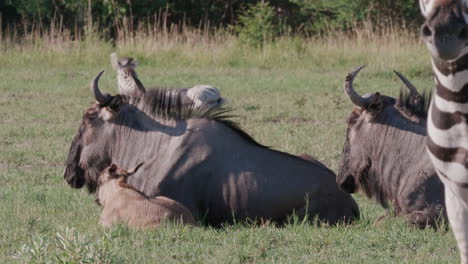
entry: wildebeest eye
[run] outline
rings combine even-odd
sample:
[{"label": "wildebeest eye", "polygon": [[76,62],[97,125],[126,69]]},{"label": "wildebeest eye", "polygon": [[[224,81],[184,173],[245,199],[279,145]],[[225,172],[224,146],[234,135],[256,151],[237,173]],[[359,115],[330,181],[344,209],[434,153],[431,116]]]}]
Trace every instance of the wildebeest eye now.
[{"label": "wildebeest eye", "polygon": [[117,104],[110,104],[109,107],[109,109],[115,112],[118,112],[119,108],[119,105]]},{"label": "wildebeest eye", "polygon": [[119,110],[120,106],[122,103],[122,99],[120,95],[116,95],[118,96],[114,96],[114,97],[111,101],[108,106],[110,110],[117,112]]}]

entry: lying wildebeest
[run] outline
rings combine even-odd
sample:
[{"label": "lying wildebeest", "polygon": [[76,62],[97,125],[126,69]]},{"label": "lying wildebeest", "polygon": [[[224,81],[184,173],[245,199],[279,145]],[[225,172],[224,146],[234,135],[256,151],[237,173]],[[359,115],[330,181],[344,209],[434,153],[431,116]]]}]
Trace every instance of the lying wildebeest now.
[{"label": "lying wildebeest", "polygon": [[341,189],[349,193],[353,193],[360,189],[370,198],[376,199],[386,209],[389,201],[393,206],[396,214],[404,216],[409,223],[422,227],[428,226],[436,226],[439,219],[444,219],[445,215],[444,194],[443,186],[431,164],[425,148],[426,132],[426,120],[429,96],[423,96],[419,94],[414,86],[401,74],[395,72],[409,89],[410,93],[401,92],[398,99],[382,95],[378,93],[368,94],[362,97],[353,89],[353,80],[362,68],[361,67],[347,75],[345,83],[345,92],[355,107],[347,119],[348,126],[337,181]]},{"label": "lying wildebeest", "polygon": [[[119,93],[123,95],[138,96],[146,91],[143,84],[139,80],[135,69],[137,65],[137,60],[133,58],[129,57],[118,58],[117,53],[111,53],[111,64],[117,72],[117,78]],[[166,90],[174,94],[179,93],[183,94],[182,99],[184,104],[193,104],[195,108],[203,107],[207,105],[212,108],[218,107],[225,103],[225,99],[221,97],[219,90],[215,87],[208,85],[197,85],[190,88],[185,88],[173,90]]]},{"label": "lying wildebeest", "polygon": [[166,197],[160,196],[149,198],[127,183],[129,176],[135,173],[142,164],[141,162],[136,168],[127,171],[118,167],[114,164],[104,170],[99,176],[98,181],[97,202],[104,207],[101,216],[100,222],[105,228],[120,223],[127,224],[131,227],[155,227],[166,221],[172,221],[181,224],[189,224],[196,225],[194,218],[188,209],[179,203]]},{"label": "lying wildebeest", "polygon": [[165,196],[175,200],[187,207],[196,218],[203,219],[209,224],[217,226],[225,222],[247,219],[267,219],[277,222],[284,222],[292,212],[333,224],[342,221],[348,222],[359,216],[359,209],[353,198],[337,187],[335,174],[317,161],[310,162],[295,156],[268,148],[259,144],[226,116],[227,112],[222,109],[203,108],[193,111],[193,105],[185,105],[181,103],[180,94],[173,98],[166,91],[151,90],[138,97],[102,94],[98,87],[100,73],[92,82],[92,90],[97,102],[86,110],[78,132],[74,138],[69,151],[64,178],[74,189],[86,185],[90,191],[95,191],[97,178],[100,172],[112,163],[116,163],[123,167],[133,167],[141,161],[146,161],[141,169],[129,179],[129,183],[148,197]]}]

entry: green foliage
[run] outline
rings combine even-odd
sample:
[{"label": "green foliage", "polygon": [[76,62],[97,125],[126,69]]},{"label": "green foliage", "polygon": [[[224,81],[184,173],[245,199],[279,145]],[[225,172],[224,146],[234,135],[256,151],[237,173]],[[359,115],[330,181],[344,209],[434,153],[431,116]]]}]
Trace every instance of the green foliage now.
[{"label": "green foliage", "polygon": [[[4,2],[0,1],[0,9],[4,26],[13,23],[41,23],[48,26],[54,19],[63,19],[63,25],[68,28],[73,28],[77,26],[81,29],[85,28],[89,19],[93,19],[93,25],[107,38],[114,38],[116,29],[124,16],[135,28],[149,21],[154,22],[164,20],[166,26],[184,23],[190,26],[197,27],[208,24],[216,26],[223,26],[242,25],[243,29],[239,33],[242,39],[249,39],[258,45],[263,39],[274,38],[276,34],[285,32],[284,28],[288,28],[295,32],[315,34],[330,30],[348,30],[352,25],[363,21],[371,22],[374,27],[386,26],[389,19],[398,24],[419,25],[421,17],[416,0],[410,0],[268,0],[233,0],[229,1],[213,0],[202,1],[198,0],[140,0],[136,1],[122,0],[104,0],[100,1],[74,0],[8,0]],[[88,12],[91,2],[91,14]],[[268,24],[261,25],[262,21]]]},{"label": "green foliage", "polygon": [[291,0],[294,2],[300,7],[299,16],[304,27],[304,32],[317,33],[327,30],[345,30],[354,22],[363,18],[367,9],[362,7],[361,2],[364,0],[347,1],[349,0],[337,0],[333,1],[323,0],[315,0],[311,1],[305,0]]},{"label": "green foliage", "polygon": [[267,43],[272,41],[277,35],[279,31],[277,21],[275,21],[275,13],[274,8],[269,5],[268,2],[260,2],[255,5],[249,5],[239,17],[239,24],[232,28],[239,34],[239,40],[243,43],[256,47],[260,47]]},{"label": "green foliage", "polygon": [[420,21],[419,8],[416,1],[408,0],[355,0],[351,1],[347,0],[336,0],[332,1],[326,0],[290,0],[299,7],[298,16],[296,23],[300,23],[303,27],[305,32],[314,34],[326,31],[343,30],[345,31],[351,28],[354,24],[362,22],[371,22],[375,28],[388,26],[387,22],[399,23],[403,26],[403,22],[409,25],[419,25]]}]

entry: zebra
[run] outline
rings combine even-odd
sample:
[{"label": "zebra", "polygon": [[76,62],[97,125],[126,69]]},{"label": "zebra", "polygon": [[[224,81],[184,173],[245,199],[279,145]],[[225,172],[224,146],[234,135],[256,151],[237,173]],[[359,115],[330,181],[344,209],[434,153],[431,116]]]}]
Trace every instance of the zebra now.
[{"label": "zebra", "polygon": [[427,149],[432,162],[440,178],[444,184],[444,189],[448,218],[459,248],[462,263],[468,264],[468,0],[419,0],[420,8],[425,20],[421,28],[421,35],[432,56],[432,65],[436,87],[429,111],[427,125],[428,136],[427,143]]},{"label": "zebra", "polygon": [[[146,91],[142,83],[141,83],[135,70],[138,63],[136,59],[129,57],[125,57],[119,58],[115,52],[110,55],[112,67],[117,71],[117,80],[119,93],[122,94],[132,96],[139,96],[145,93]],[[221,95],[218,89],[210,85],[205,85],[197,85],[190,88],[184,88],[171,90],[167,90],[167,92],[172,93],[175,99],[177,93],[185,93],[187,99],[186,103],[194,104],[194,108],[206,107],[213,108],[221,107],[226,101]]]},{"label": "zebra", "polygon": [[142,83],[139,81],[138,76],[135,70],[138,64],[137,60],[133,58],[127,57],[118,58],[117,53],[112,53],[110,56],[111,60],[111,64],[113,68],[117,71],[117,79],[118,89],[120,94],[129,95],[139,95],[145,93],[145,89]]}]

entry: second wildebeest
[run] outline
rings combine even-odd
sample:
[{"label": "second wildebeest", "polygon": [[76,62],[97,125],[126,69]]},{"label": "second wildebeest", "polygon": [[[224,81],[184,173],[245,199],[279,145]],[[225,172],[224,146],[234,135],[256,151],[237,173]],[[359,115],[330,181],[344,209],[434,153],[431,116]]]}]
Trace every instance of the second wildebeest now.
[{"label": "second wildebeest", "polygon": [[268,148],[259,144],[226,116],[227,112],[221,109],[205,108],[194,109],[192,105],[182,104],[179,95],[174,98],[164,91],[156,90],[149,90],[139,97],[103,94],[98,87],[99,74],[92,83],[92,90],[97,102],[86,110],[78,132],[71,145],[64,175],[65,180],[74,188],[80,188],[86,185],[90,191],[95,191],[97,175],[113,162],[129,169],[142,161],[146,163],[129,179],[129,183],[148,197],[165,196],[179,202],[188,208],[196,218],[203,219],[209,224],[217,226],[235,220],[258,219],[269,219],[276,222],[284,222],[291,213],[295,212],[301,217],[317,218],[322,221],[334,224],[341,221],[348,222],[359,216],[359,209],[353,198],[337,187],[335,174],[318,161],[311,162],[295,156]]},{"label": "second wildebeest", "polygon": [[429,96],[423,96],[419,94],[414,86],[401,74],[395,72],[403,81],[408,88],[410,93],[401,92],[398,99],[374,93],[361,96],[353,89],[353,80],[362,68],[361,67],[347,75],[345,83],[345,92],[355,106],[347,120],[347,126],[346,138],[340,163],[337,181],[341,189],[351,194],[361,189],[370,198],[376,199],[383,207],[387,207],[390,202],[397,214],[405,217],[409,223],[422,227],[437,225],[437,220],[445,217],[444,193],[443,186],[431,164],[425,148],[426,134],[426,120]]}]

